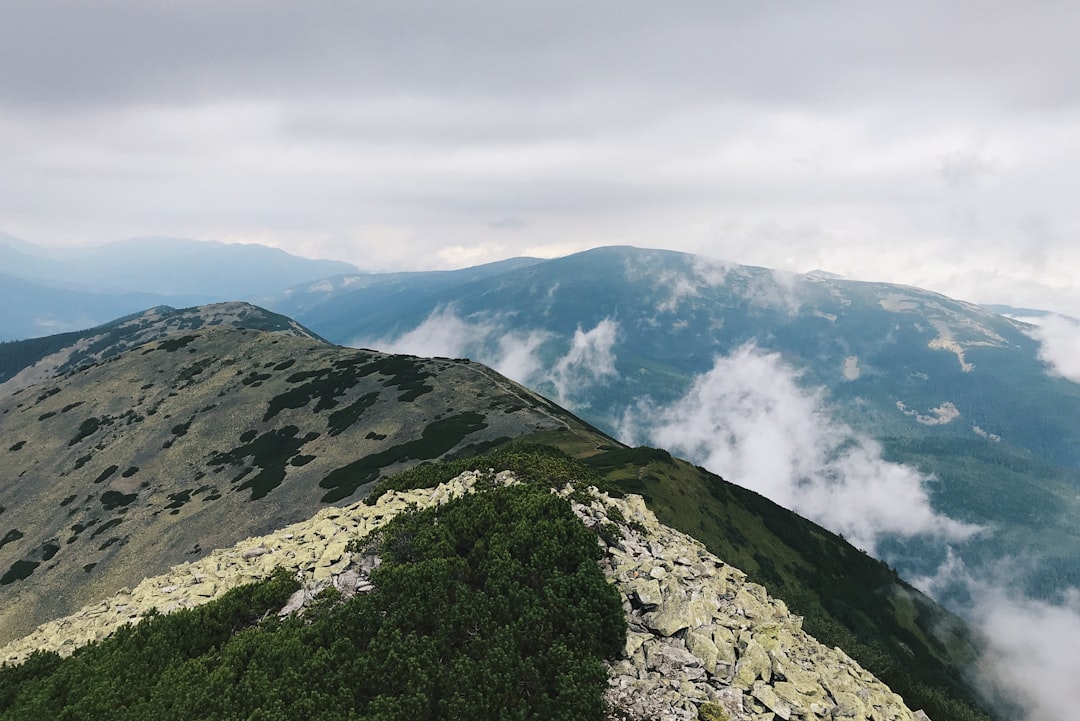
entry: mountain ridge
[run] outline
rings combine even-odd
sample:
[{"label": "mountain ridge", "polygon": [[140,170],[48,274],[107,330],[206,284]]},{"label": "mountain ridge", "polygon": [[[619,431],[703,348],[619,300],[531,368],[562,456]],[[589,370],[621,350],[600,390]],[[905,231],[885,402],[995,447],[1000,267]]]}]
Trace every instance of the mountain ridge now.
[{"label": "mountain ridge", "polygon": [[[381,476],[403,467],[395,460],[426,442],[423,430],[472,406],[492,427],[464,434],[450,455],[466,456],[516,437],[557,446],[594,462],[596,468],[633,492],[643,489],[660,508],[685,494],[718,525],[709,527],[673,505],[664,513],[683,530],[706,534],[711,548],[743,554],[749,537],[776,558],[776,568],[745,554],[756,581],[774,578],[785,588],[801,588],[798,576],[785,569],[817,569],[826,557],[835,565],[828,573],[850,573],[870,590],[891,587],[895,574],[855,550],[837,538],[769,502],[660,452],[631,451],[539,396],[473,362],[393,356],[329,347],[280,317],[240,304],[250,315],[249,323],[277,328],[278,332],[205,324],[204,313],[219,323],[228,315],[209,308],[174,311],[158,320],[166,325],[172,317],[172,331],[133,349],[134,337],[121,333],[111,348],[122,351],[74,373],[23,390],[0,401],[0,437],[16,442],[4,454],[25,483],[36,476],[58,486],[38,510],[25,516],[51,519],[34,538],[18,522],[8,530],[23,534],[0,549],[0,571],[19,571],[36,562],[29,576],[0,586],[7,627],[17,626],[10,590],[34,586],[59,570],[48,565],[64,562],[74,573],[63,592],[47,584],[27,603],[34,606],[41,596],[70,594],[72,603],[122,585],[133,586],[141,576],[134,570],[123,580],[118,570],[103,579],[108,563],[84,571],[79,564],[104,563],[97,556],[146,546],[136,528],[139,515],[184,521],[184,538],[158,530],[155,535],[180,550],[180,558],[159,556],[161,564],[203,556],[226,539],[211,541],[205,526],[220,534],[236,523],[200,522],[195,510],[223,502],[216,494],[237,502],[266,480],[267,495],[241,505],[249,513],[253,505],[281,500],[292,482],[306,476],[310,485],[304,502],[288,504],[296,509],[318,507],[327,494],[353,490],[358,496]],[[860,615],[845,639],[893,638],[901,627],[911,636],[898,644],[891,640],[866,656],[886,669],[912,650],[925,668],[958,668],[972,658],[969,640],[957,639],[958,646],[943,655],[925,642],[940,619],[931,604],[896,627]],[[454,385],[452,414],[441,403],[419,422],[399,423],[402,433],[373,448],[371,438],[351,440],[350,426],[333,437],[331,431],[355,417],[370,434],[383,435],[378,408],[387,404],[398,410],[432,399],[436,391],[423,391],[423,385]],[[324,397],[312,389],[294,397],[291,389],[322,377],[330,381],[337,361],[370,354],[366,362],[402,364],[395,372],[345,378]],[[815,623],[847,628],[835,615],[844,602],[827,584],[800,597],[799,604],[818,619]],[[256,440],[302,441],[313,432],[321,435],[261,466]],[[0,504],[12,509],[0,515],[0,523],[24,517],[9,478],[0,487]],[[146,433],[147,422],[154,424],[149,443],[122,444],[115,433]],[[376,379],[382,400],[367,407],[370,391],[355,386],[363,377]],[[483,384],[479,393],[450,379],[459,371]],[[151,457],[158,455],[174,458],[168,472],[159,477]],[[290,518],[271,513],[263,529],[278,528]],[[22,416],[24,433],[10,436],[12,413]],[[116,408],[90,408],[89,400],[115,398]],[[51,427],[57,453],[38,446]],[[57,458],[54,469],[25,453]],[[116,422],[137,408],[144,420]],[[952,688],[935,692],[950,697],[971,693]],[[421,378],[415,376],[432,369],[442,382]],[[214,416],[228,419],[225,427],[209,420]],[[117,467],[98,483],[92,482],[112,466]],[[913,609],[900,595],[898,608]],[[321,443],[331,443],[336,450],[329,455]],[[281,437],[280,432],[292,425],[297,430]],[[143,411],[161,402],[153,416]],[[237,416],[235,402],[248,407]],[[273,487],[281,469],[286,479]],[[97,429],[82,425],[97,418]],[[141,327],[136,315],[129,329]],[[136,469],[127,479],[119,471]],[[82,478],[74,487],[59,488]],[[399,399],[419,392],[411,401]],[[80,589],[89,580],[98,584]]]},{"label": "mountain ridge", "polygon": [[[131,549],[143,549],[151,570],[213,548],[242,529],[270,529],[321,503],[339,503],[373,482],[384,469],[398,469],[457,450],[541,430],[575,432],[602,439],[583,424],[514,383],[464,361],[422,359],[337,348],[303,335],[213,325],[166,334],[89,366],[0,398],[0,437],[5,438],[0,493],[7,542],[0,549],[0,639],[63,611],[98,587],[129,585],[138,580]],[[85,579],[57,594],[65,578]],[[32,499],[18,489],[40,488]]]}]

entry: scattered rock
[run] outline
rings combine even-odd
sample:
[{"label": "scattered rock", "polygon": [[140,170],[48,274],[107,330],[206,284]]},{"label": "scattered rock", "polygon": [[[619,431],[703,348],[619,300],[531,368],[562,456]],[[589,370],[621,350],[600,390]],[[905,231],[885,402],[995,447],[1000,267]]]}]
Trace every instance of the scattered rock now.
[{"label": "scattered rock", "polygon": [[[608,700],[621,720],[692,721],[699,718],[738,721],[844,718],[884,721],[929,721],[923,712],[911,712],[900,698],[840,650],[825,647],[802,630],[802,620],[740,572],[709,553],[699,541],[660,524],[639,496],[612,499],[591,489],[596,500],[588,505],[573,503],[574,512],[590,527],[616,522],[622,535],[612,546],[597,538],[606,551],[602,568],[623,595],[629,628],[623,657],[610,664]],[[350,553],[347,542],[380,527],[409,506],[429,507],[472,492],[480,473],[468,472],[437,488],[387,493],[373,507],[360,503],[343,508],[327,508],[311,519],[172,568],[168,574],[146,580],[80,612],[39,627],[32,635],[0,648],[0,662],[19,663],[35,649],[54,650],[65,655],[156,608],[164,613],[205,603],[239,585],[268,576],[276,566],[295,572],[303,584],[278,614],[301,613],[325,589],[332,586],[344,597],[373,590],[370,575],[382,562],[373,552]],[[496,483],[508,485],[518,482],[510,472],[496,474]],[[608,516],[608,508],[618,509],[614,520]],[[556,492],[567,496],[574,490],[568,487]]]}]

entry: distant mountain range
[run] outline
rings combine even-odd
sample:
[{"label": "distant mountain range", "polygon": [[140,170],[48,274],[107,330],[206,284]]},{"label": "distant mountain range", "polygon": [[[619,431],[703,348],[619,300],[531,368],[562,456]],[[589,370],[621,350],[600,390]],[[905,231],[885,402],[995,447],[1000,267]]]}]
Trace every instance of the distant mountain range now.
[{"label": "distant mountain range", "polygon": [[[442,275],[398,274],[380,283],[346,277],[292,288],[270,304],[334,342],[406,352],[476,358],[563,403],[596,426],[625,440],[662,445],[814,518],[892,561],[909,577],[933,574],[953,551],[972,568],[985,568],[1013,555],[1025,558],[1019,584],[1043,598],[1080,582],[1080,385],[1048,373],[1032,327],[977,306],[911,287],[845,280],[821,272],[805,276],[719,262],[688,254],[623,247],[599,249],[548,261],[521,260]],[[962,603],[962,588],[938,589]]]},{"label": "distant mountain range", "polygon": [[42,248],[0,232],[0,342],[87,328],[156,305],[186,306],[219,301],[264,299],[292,285],[342,273],[357,272],[355,267],[343,262],[311,260],[255,244],[232,244],[171,238],[136,238],[95,247],[62,249]]},{"label": "distant mountain range", "polygon": [[[898,578],[893,570],[835,535],[762,497],[659,450],[627,448],[558,406],[478,363],[444,358],[429,359],[334,347],[291,319],[245,304],[231,303],[178,311],[162,307],[84,332],[0,345],[0,454],[4,458],[0,486],[0,642],[22,635],[39,623],[70,612],[186,560],[206,559],[211,551],[312,516],[318,509],[361,499],[374,483],[421,462],[467,458],[515,439],[550,445],[581,459],[616,489],[642,494],[663,521],[698,537],[712,551],[745,570],[805,618],[805,628],[829,645],[838,645],[903,694],[908,703],[940,718],[985,719],[966,680],[981,643],[963,623]],[[524,473],[545,473],[545,455],[527,450]]]},{"label": "distant mountain range", "polygon": [[[1014,582],[1042,599],[1080,582],[1080,386],[1049,372],[1033,327],[998,314],[1038,317],[1037,311],[999,307],[998,312],[911,287],[846,280],[820,270],[801,276],[679,253],[622,247],[603,248],[553,260],[519,258],[456,271],[382,274],[360,272],[345,264],[310,261],[267,248],[172,240],[131,241],[79,252],[49,251],[0,235],[4,272],[22,274],[0,278],[0,340],[82,328],[155,305],[182,306],[225,298],[262,297],[267,305],[335,343],[418,354],[478,359],[565,405],[599,428],[628,442],[662,445],[820,521],[895,565],[908,577],[923,577],[953,603],[964,604],[964,588],[932,577],[951,554],[975,570],[1021,555]],[[10,361],[51,343],[43,337],[38,345],[0,346]]]}]

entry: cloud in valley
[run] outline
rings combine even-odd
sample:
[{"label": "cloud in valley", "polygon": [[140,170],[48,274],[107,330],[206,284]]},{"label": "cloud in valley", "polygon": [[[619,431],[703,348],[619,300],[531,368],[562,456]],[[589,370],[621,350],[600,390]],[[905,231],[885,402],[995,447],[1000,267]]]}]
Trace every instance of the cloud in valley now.
[{"label": "cloud in valley", "polygon": [[351,345],[378,349],[385,352],[410,354],[420,356],[467,357],[485,364],[513,380],[536,387],[551,386],[558,402],[570,408],[578,407],[582,393],[594,385],[606,383],[618,377],[613,349],[618,335],[618,323],[607,317],[587,331],[578,326],[564,353],[545,364],[542,348],[549,344],[554,346],[566,343],[550,332],[539,330],[507,330],[502,319],[489,315],[475,319],[462,319],[453,307],[443,307],[435,310],[417,327],[396,337],[379,339],[355,339]]},{"label": "cloud in valley", "polygon": [[537,351],[550,335],[542,331],[517,332],[504,330],[495,319],[471,321],[462,319],[451,306],[435,310],[417,327],[397,337],[371,340],[357,339],[351,344],[355,347],[368,347],[391,353],[398,353],[429,357],[469,357],[490,366],[507,377],[522,383],[532,382],[543,368]]},{"label": "cloud in valley", "polygon": [[967,621],[980,631],[987,645],[975,671],[976,681],[988,697],[1007,699],[1016,706],[1016,715],[1005,715],[1018,721],[1059,721],[1076,717],[1076,700],[1071,692],[1080,676],[1080,618],[1080,590],[1070,589],[1051,600],[1031,598],[1020,592],[1025,574],[1024,563],[1017,559],[1000,560],[994,567],[974,572],[952,551],[933,576],[913,580],[914,585],[932,596],[961,590],[971,603],[964,613]]},{"label": "cloud in valley", "polygon": [[990,646],[980,665],[980,680],[991,689],[1020,702],[1024,721],[1058,721],[1076,717],[1076,697],[1068,689],[1075,689],[1080,672],[1080,592],[1073,588],[1055,603],[1010,595],[999,587],[980,589],[982,596],[977,602],[973,616],[975,623],[989,640]]},{"label": "cloud in valley", "polygon": [[1041,317],[1024,317],[1015,319],[1034,325],[1034,329],[1026,329],[1026,332],[1041,343],[1039,357],[1046,365],[1051,374],[1065,378],[1075,383],[1080,383],[1080,321],[1063,316],[1051,314]]},{"label": "cloud in valley", "polygon": [[613,349],[618,333],[618,323],[610,318],[605,318],[589,331],[583,331],[580,326],[576,329],[568,352],[555,363],[547,377],[554,385],[560,403],[575,405],[571,398],[595,383],[612,380],[618,376]]},{"label": "cloud in valley", "polygon": [[929,535],[951,540],[963,540],[980,530],[937,513],[932,509],[926,488],[928,479],[912,468],[884,460],[879,443],[832,419],[819,392],[805,390],[798,385],[798,373],[777,355],[748,344],[726,357],[716,357],[712,370],[698,377],[685,397],[663,407],[646,400],[626,412],[620,431],[625,440],[664,447],[800,513],[845,536],[849,541],[873,554],[882,535]]}]

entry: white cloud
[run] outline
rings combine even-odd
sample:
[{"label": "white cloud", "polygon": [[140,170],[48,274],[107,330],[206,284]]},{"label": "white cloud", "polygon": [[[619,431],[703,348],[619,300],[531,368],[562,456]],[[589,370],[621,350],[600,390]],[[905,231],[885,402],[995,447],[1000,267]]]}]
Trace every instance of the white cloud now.
[{"label": "white cloud", "polygon": [[1080,592],[1073,588],[1056,603],[1010,595],[999,587],[982,590],[974,614],[975,622],[989,641],[989,649],[980,662],[980,678],[990,689],[1018,702],[1023,711],[1023,721],[1059,721],[1076,717],[1077,709],[1074,691],[1080,671]]},{"label": "white cloud", "polygon": [[797,384],[798,373],[778,356],[748,344],[726,357],[716,357],[712,370],[698,377],[684,398],[664,407],[647,400],[626,412],[620,430],[625,441],[653,443],[701,464],[724,477],[843,534],[849,541],[873,554],[882,535],[930,535],[953,540],[963,540],[980,530],[934,512],[925,488],[928,479],[909,466],[884,461],[880,444],[830,417],[819,391],[806,391]]},{"label": "white cloud", "polygon": [[565,354],[545,364],[543,348],[546,344],[558,342],[555,334],[541,330],[508,330],[506,319],[489,315],[472,320],[462,318],[452,306],[436,309],[417,327],[396,337],[377,339],[356,339],[349,345],[379,349],[384,352],[423,356],[468,357],[491,367],[500,373],[520,383],[542,387],[548,383],[553,388],[558,402],[568,407],[576,407],[583,392],[595,384],[608,382],[618,377],[613,349],[618,336],[618,323],[607,317],[587,332],[579,326],[569,340],[569,346]]},{"label": "white cloud", "polygon": [[681,273],[668,271],[660,274],[653,282],[657,285],[667,287],[669,294],[657,307],[657,311],[661,313],[675,313],[683,299],[700,295],[698,285],[685,275]]},{"label": "white cloud", "polygon": [[540,348],[550,335],[542,331],[505,331],[497,320],[491,318],[474,321],[462,319],[451,306],[435,310],[417,327],[395,338],[368,340],[356,339],[351,346],[375,348],[386,352],[422,356],[469,357],[490,366],[507,377],[522,383],[529,383],[540,375],[543,367],[539,354]]},{"label": "white cloud", "polygon": [[1063,316],[1051,314],[1043,317],[1027,317],[1015,319],[1034,325],[1034,329],[1025,329],[1031,336],[1040,342],[1039,358],[1048,366],[1050,374],[1065,378],[1075,383],[1080,383],[1080,322]]},{"label": "white cloud", "polygon": [[352,345],[379,349],[384,352],[425,356],[460,357],[466,354],[467,350],[484,341],[495,330],[490,324],[467,322],[461,319],[450,306],[433,311],[419,326],[394,339],[381,339],[370,341],[355,340]]},{"label": "white cloud", "polygon": [[1080,654],[1075,653],[1080,644],[1080,590],[1070,588],[1054,601],[1029,598],[1017,590],[1023,586],[1024,564],[1016,559],[1001,560],[993,567],[974,572],[953,551],[933,576],[914,580],[913,585],[933,596],[953,594],[958,590],[972,601],[964,616],[981,634],[987,645],[978,661],[976,678],[987,697],[1008,699],[1018,710],[1017,721],[1058,721],[1077,717],[1073,690],[1080,675]]},{"label": "white cloud", "polygon": [[613,379],[618,376],[615,366],[615,356],[612,350],[618,334],[618,323],[610,318],[605,318],[589,331],[583,331],[580,326],[575,331],[569,351],[552,368],[548,377],[556,389],[557,400],[565,405],[574,406],[572,398],[586,387],[597,382]]},{"label": "white cloud", "polygon": [[799,276],[793,272],[763,268],[741,267],[728,262],[714,260],[700,256],[695,256],[692,262],[691,271],[698,284],[706,286],[726,286],[745,300],[751,304],[780,311],[792,315],[798,313],[802,303],[800,299]]},{"label": "white cloud", "polygon": [[498,339],[498,355],[490,364],[500,373],[523,384],[540,375],[543,369],[543,364],[539,355],[540,346],[547,340],[548,335],[540,330],[524,333],[511,332],[500,335]]}]

